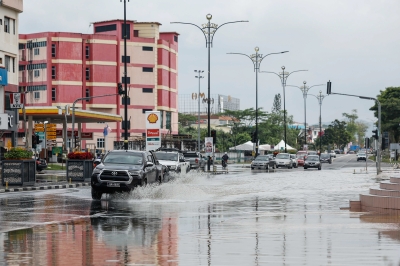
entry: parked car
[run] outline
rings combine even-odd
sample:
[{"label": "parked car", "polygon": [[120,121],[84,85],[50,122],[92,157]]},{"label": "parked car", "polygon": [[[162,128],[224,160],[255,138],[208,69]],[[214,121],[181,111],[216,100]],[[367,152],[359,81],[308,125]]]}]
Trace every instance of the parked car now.
[{"label": "parked car", "polygon": [[36,161],[36,170],[37,172],[41,172],[42,171],[48,167],[46,160],[44,159],[37,158]]},{"label": "parked car", "polygon": [[332,163],[332,157],[330,153],[324,153],[320,155],[320,159],[321,163],[326,162],[330,164]]},{"label": "parked car", "polygon": [[333,151],[331,151],[330,156],[331,154],[331,158],[336,158],[336,153]]},{"label": "parked car", "polygon": [[334,150],[335,154],[341,154],[341,151],[338,149],[336,149]]},{"label": "parked car", "polygon": [[348,154],[355,154],[355,151],[351,150],[346,153]]},{"label": "parked car", "polygon": [[297,156],[296,154],[298,165],[299,166],[303,166],[304,164],[305,159],[306,155],[304,154],[298,154]]},{"label": "parked car", "polygon": [[251,165],[251,169],[254,170],[255,168],[258,169],[268,170],[270,168],[275,169],[275,162],[271,160],[270,161],[270,156],[266,155],[259,155],[252,161]]},{"label": "parked car", "polygon": [[190,163],[185,160],[183,153],[182,153],[175,151],[166,151],[160,150],[162,151],[158,151],[154,152],[154,153],[158,160],[161,164],[166,166],[170,169],[168,170],[178,173],[186,173],[190,171]]},{"label": "parked car", "polygon": [[204,168],[207,162],[207,159],[203,155],[198,152],[184,152],[183,154],[185,158],[185,160],[189,162],[190,164],[190,169],[199,169],[197,170],[204,169]]},{"label": "parked car", "polygon": [[292,160],[292,164],[294,168],[298,168],[298,160],[295,154],[290,154],[291,160]]},{"label": "parked car", "polygon": [[359,152],[357,155],[357,161],[363,160],[366,161],[367,159],[366,153],[364,152]]},{"label": "parked car", "polygon": [[129,192],[138,186],[144,186],[149,183],[154,183],[162,181],[162,172],[159,172],[157,167],[155,158],[151,152],[131,150],[113,150],[108,152],[94,169],[91,178],[91,189],[92,199],[101,199],[103,193],[111,194],[117,192]]},{"label": "parked car", "polygon": [[316,169],[321,170],[321,166],[320,157],[317,155],[308,155],[306,159],[304,165],[304,169],[313,168],[318,168]]},{"label": "parked car", "polygon": [[275,156],[276,163],[276,167],[287,167],[289,169],[293,168],[293,163],[290,157],[290,154],[288,153],[280,153]]}]

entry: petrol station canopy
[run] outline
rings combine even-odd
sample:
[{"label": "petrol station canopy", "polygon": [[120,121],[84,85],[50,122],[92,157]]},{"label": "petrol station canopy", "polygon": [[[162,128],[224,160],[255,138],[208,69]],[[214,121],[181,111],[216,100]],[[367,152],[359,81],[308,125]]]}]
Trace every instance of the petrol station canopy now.
[{"label": "petrol station canopy", "polygon": [[[85,123],[108,122],[121,122],[123,118],[119,115],[100,112],[85,110],[80,109],[70,110],[70,114],[65,115],[65,108],[60,109],[56,106],[29,106],[25,108],[26,119],[31,115],[33,121],[41,122],[48,121],[52,123],[63,123],[66,119],[68,123],[72,123],[72,118],[74,114],[74,123]],[[23,109],[19,109],[19,116],[20,120],[23,120]],[[61,109],[61,115],[59,112]]]}]

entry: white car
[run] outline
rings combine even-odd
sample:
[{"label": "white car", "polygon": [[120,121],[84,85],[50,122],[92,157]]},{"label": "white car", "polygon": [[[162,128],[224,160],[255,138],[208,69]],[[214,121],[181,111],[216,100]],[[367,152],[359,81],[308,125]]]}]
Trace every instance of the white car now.
[{"label": "white car", "polygon": [[168,167],[169,171],[173,171],[177,173],[186,173],[190,171],[190,162],[185,161],[184,155],[183,154],[176,151],[156,151],[154,153],[159,163]]},{"label": "white car", "polygon": [[336,153],[333,151],[332,150],[330,154],[332,158],[336,158]]},{"label": "white car", "polygon": [[287,167],[289,169],[293,168],[293,162],[291,158],[289,153],[278,153],[275,158],[276,164],[276,168],[283,167]]}]

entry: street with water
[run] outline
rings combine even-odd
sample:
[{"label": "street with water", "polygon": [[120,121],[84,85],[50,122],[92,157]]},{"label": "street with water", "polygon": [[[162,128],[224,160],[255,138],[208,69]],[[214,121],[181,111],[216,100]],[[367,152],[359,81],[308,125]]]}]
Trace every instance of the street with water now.
[{"label": "street with water", "polygon": [[[192,171],[167,183],[138,188],[130,194],[106,196],[100,201],[92,201],[89,187],[25,192],[0,193],[0,265],[400,265],[400,240],[399,219],[395,217],[348,211],[349,200],[357,200],[360,194],[367,193],[369,188],[377,185],[380,180],[377,176],[374,162],[370,161],[366,172],[364,162],[356,162],[356,155],[339,155],[332,164],[323,164],[322,170],[280,169],[275,171],[253,170],[241,164],[229,165],[229,173],[216,175]],[[384,173],[379,176],[384,178],[390,175]]]}]

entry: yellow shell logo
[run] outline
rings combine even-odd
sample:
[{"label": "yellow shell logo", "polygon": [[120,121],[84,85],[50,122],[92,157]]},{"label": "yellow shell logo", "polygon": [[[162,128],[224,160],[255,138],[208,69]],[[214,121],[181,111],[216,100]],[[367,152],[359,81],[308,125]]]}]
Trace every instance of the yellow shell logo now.
[{"label": "yellow shell logo", "polygon": [[156,114],[152,113],[148,116],[147,120],[150,121],[148,122],[152,124],[157,122],[158,120],[158,116]]}]

